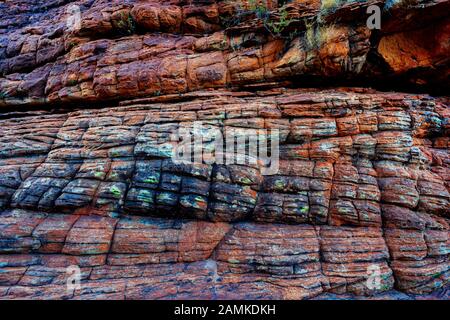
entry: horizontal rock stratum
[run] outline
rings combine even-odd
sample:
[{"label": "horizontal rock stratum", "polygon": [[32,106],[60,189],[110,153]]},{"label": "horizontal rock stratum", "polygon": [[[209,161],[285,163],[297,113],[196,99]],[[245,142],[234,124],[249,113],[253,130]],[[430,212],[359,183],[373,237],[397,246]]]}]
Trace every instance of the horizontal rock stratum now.
[{"label": "horizontal rock stratum", "polygon": [[[20,0],[0,3],[4,18],[0,25],[0,299],[324,299],[328,298],[449,299],[450,197],[449,21],[450,1],[275,1],[103,1],[46,1]],[[233,153],[244,152],[242,162],[176,162],[174,133],[184,130],[200,135],[203,160],[214,145],[211,134],[264,137],[277,133],[277,171],[265,175],[265,164],[248,156],[252,139],[238,140]],[[382,30],[371,30],[365,25],[370,4],[382,8]],[[81,268],[80,287],[68,291],[68,266]],[[196,123],[202,124],[200,133],[194,130]]]}]

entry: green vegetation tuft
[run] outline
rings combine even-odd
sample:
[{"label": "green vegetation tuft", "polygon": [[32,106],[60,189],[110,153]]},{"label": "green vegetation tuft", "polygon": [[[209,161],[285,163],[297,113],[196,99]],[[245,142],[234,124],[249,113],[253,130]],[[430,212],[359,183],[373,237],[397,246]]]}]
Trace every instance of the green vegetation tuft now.
[{"label": "green vegetation tuft", "polygon": [[304,206],[300,209],[300,211],[303,215],[304,214],[308,213],[309,209],[310,208],[306,205]]},{"label": "green vegetation tuft", "polygon": [[274,34],[279,35],[293,22],[297,20],[289,18],[289,13],[286,8],[286,6],[284,6],[279,9],[280,16],[278,20],[272,20],[264,21],[265,26]]},{"label": "green vegetation tuft", "polygon": [[121,198],[120,197],[122,193],[120,189],[116,186],[115,185],[111,187],[109,191],[117,198]]},{"label": "green vegetation tuft", "polygon": [[[363,0],[322,0],[318,14],[313,17],[298,19],[292,18],[289,12],[288,1],[278,1],[280,7],[276,10],[271,11],[265,1],[257,0],[250,0],[245,3],[241,1],[233,2],[236,14],[231,17],[226,21],[221,21],[228,27],[235,26],[242,22],[252,17],[260,20],[267,31],[275,38],[292,39],[302,34],[305,46],[307,50],[316,49],[320,48],[330,37],[335,35],[336,30],[335,25],[325,21],[325,17],[333,13],[341,6],[346,3],[351,3],[357,1],[365,1]],[[293,28],[292,24],[300,21],[304,23],[305,27],[304,31]],[[230,38],[230,46],[233,51],[240,49],[240,44],[236,44],[233,38]]]},{"label": "green vegetation tuft", "polygon": [[289,13],[286,5],[281,6],[276,12],[270,11],[265,2],[257,0],[249,0],[245,6],[240,1],[236,5],[236,14],[228,19],[221,21],[225,26],[230,27],[238,25],[243,19],[250,16],[254,16],[258,19],[262,21],[264,28],[274,36],[279,38],[286,36],[282,34],[291,23],[298,20],[289,18]]},{"label": "green vegetation tuft", "polygon": [[77,45],[78,44],[74,42],[70,42],[68,45],[68,49],[69,51]]},{"label": "green vegetation tuft", "polygon": [[120,34],[130,35],[135,33],[136,29],[136,25],[132,17],[129,13],[122,12],[120,15],[120,19],[117,23],[116,25],[119,30]]},{"label": "green vegetation tuft", "polygon": [[77,85],[78,81],[77,83],[77,80],[71,79],[72,80],[68,80],[67,85],[69,86],[73,86]]}]

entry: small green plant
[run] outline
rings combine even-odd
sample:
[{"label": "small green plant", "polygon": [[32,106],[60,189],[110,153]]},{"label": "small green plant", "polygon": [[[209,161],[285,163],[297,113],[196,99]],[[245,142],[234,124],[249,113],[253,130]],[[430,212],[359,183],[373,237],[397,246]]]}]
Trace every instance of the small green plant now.
[{"label": "small green plant", "polygon": [[67,82],[68,87],[69,86],[74,86],[78,83],[77,80],[73,79],[69,80]]},{"label": "small green plant", "polygon": [[268,8],[257,0],[249,0],[249,10],[256,15],[256,17],[261,19],[266,17],[269,13],[269,12]]},{"label": "small green plant", "polygon": [[122,192],[121,191],[117,186],[113,185],[110,189],[109,191],[115,196],[113,197],[120,198]]},{"label": "small green plant", "polygon": [[122,12],[120,14],[120,19],[117,21],[116,26],[119,31],[121,34],[130,35],[134,33],[135,33],[136,27],[135,23],[130,13]]},{"label": "small green plant", "polygon": [[289,13],[286,8],[286,6],[284,6],[279,9],[280,16],[278,20],[272,20],[268,19],[267,21],[264,21],[266,28],[268,28],[270,32],[276,35],[280,35],[292,22],[297,21],[297,20],[289,18]]},{"label": "small green plant", "polygon": [[309,207],[310,206],[306,205],[302,207],[301,207],[300,211],[303,215],[304,214],[308,213],[309,209]]},{"label": "small green plant", "polygon": [[336,35],[336,25],[332,23],[328,23],[328,24],[324,21],[323,17],[331,13],[331,11],[336,9],[340,4],[342,0],[323,0],[321,10],[318,15],[314,17],[309,19],[305,19],[305,28],[306,28],[304,37],[305,47],[310,50],[320,48],[322,44],[326,43],[329,40]]},{"label": "small green plant", "polygon": [[68,45],[68,49],[69,51],[77,45],[75,42],[70,42]]},{"label": "small green plant", "polygon": [[264,28],[274,36],[279,37],[283,37],[282,32],[293,22],[298,20],[289,18],[289,13],[286,5],[281,6],[276,12],[270,11],[264,1],[256,0],[249,0],[245,6],[239,1],[235,6],[236,13],[231,17],[222,21],[225,26],[229,27],[237,25],[241,22],[244,17],[255,16],[257,19],[262,21]]},{"label": "small green plant", "polygon": [[319,48],[322,43],[322,40],[321,29],[316,20],[309,20],[305,22],[306,29],[305,34],[305,36],[306,48],[311,49],[315,49]]}]

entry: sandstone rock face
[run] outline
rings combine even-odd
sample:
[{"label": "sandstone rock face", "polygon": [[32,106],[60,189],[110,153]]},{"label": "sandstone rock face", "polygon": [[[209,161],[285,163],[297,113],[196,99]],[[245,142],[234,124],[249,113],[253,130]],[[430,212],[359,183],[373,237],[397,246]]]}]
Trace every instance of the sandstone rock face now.
[{"label": "sandstone rock face", "polygon": [[[0,4],[6,20],[0,24],[0,299],[244,299],[401,298],[449,298],[450,207],[449,100],[446,96],[449,85],[449,1],[279,1],[134,1],[50,1],[44,6],[40,1],[22,0]],[[276,133],[277,148],[271,150],[277,169],[267,175],[267,162],[250,158],[251,137],[274,143]],[[370,30],[366,25],[366,8],[371,5],[384,7],[381,30]],[[182,144],[201,152],[200,161],[177,162],[177,148]],[[232,150],[218,150],[213,137],[236,135]],[[80,269],[80,286],[70,291],[67,286],[73,265]],[[179,132],[195,133],[201,142],[183,140]],[[213,156],[234,157],[234,161],[210,161]]]}]

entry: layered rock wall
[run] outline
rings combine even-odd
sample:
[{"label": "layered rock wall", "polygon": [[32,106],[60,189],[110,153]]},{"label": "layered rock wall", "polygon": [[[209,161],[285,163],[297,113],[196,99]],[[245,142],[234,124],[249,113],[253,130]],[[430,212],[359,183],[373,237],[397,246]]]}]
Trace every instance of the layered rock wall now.
[{"label": "layered rock wall", "polygon": [[[448,297],[449,267],[450,178],[448,84],[448,1],[387,2],[381,1],[92,1],[21,1],[0,3],[5,17],[0,26],[0,298],[79,299],[286,299],[325,298],[332,294],[347,298],[382,297],[393,298]],[[276,131],[279,143],[276,173],[264,174],[264,164],[245,157],[251,140],[243,141],[244,162],[175,162],[174,149],[180,141],[172,135],[181,130],[191,130],[201,121],[201,150],[207,161],[214,134],[265,137]],[[382,30],[368,30],[366,8],[373,4],[384,7]],[[68,268],[77,265],[81,271],[81,288],[68,292]],[[81,21],[77,29],[67,22],[79,9]],[[375,271],[378,283],[370,282]],[[387,85],[392,92],[380,91]],[[405,93],[401,89],[421,91]]]}]

